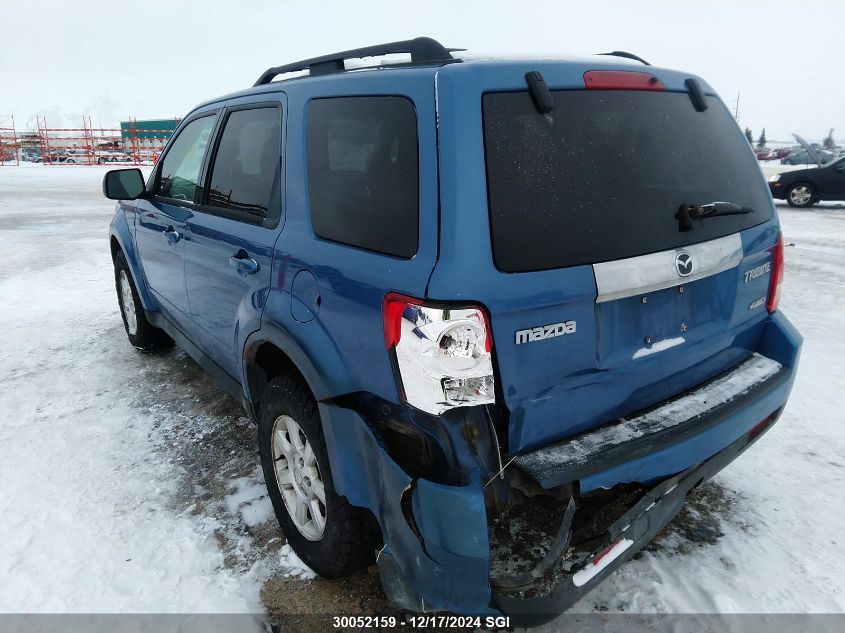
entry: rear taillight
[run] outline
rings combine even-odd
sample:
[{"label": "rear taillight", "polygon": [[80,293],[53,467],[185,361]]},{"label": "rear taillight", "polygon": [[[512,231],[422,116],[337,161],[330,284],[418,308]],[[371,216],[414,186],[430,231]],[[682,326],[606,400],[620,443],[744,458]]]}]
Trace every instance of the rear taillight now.
[{"label": "rear taillight", "polygon": [[770,250],[772,254],[772,261],[770,277],[770,282],[768,294],[767,307],[768,312],[772,313],[777,309],[779,302],[783,277],[784,262],[783,243],[783,237],[781,232],[776,243]]},{"label": "rear taillight", "polygon": [[665,85],[656,77],[652,74],[634,71],[586,71],[583,76],[586,90],[642,90],[661,91],[665,90]]},{"label": "rear taillight", "polygon": [[410,405],[433,414],[439,414],[453,407],[489,404],[495,402],[492,354],[492,339],[488,316],[484,307],[427,303],[422,300],[390,292],[385,298],[383,309],[386,348],[393,354],[403,399]]}]

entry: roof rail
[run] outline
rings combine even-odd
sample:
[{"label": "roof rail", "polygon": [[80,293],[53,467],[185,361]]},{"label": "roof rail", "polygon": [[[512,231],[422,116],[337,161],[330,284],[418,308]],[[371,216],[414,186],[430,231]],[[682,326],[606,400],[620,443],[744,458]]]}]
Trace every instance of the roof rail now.
[{"label": "roof rail", "polygon": [[285,73],[308,70],[311,76],[346,71],[344,60],[401,53],[409,53],[413,64],[429,64],[439,62],[446,63],[457,61],[450,53],[454,51],[466,50],[453,48],[447,49],[434,39],[426,37],[419,37],[414,39],[383,44],[350,50],[317,57],[267,69],[254,84],[255,86],[263,85],[271,82],[277,75]]},{"label": "roof rail", "polygon": [[633,60],[638,61],[645,65],[650,66],[651,64],[642,58],[634,54],[624,51],[611,51],[613,52],[600,53],[597,55],[615,56]]}]

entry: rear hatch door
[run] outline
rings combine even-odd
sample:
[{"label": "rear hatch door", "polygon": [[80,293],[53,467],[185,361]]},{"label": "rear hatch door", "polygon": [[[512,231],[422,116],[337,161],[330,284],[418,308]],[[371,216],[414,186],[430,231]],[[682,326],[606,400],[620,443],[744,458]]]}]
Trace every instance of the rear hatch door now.
[{"label": "rear hatch door", "polygon": [[[483,302],[491,313],[500,395],[509,412],[509,452],[522,452],[642,410],[701,383],[740,362],[755,349],[766,310],[770,248],[778,237],[772,202],[750,147],[721,100],[709,93],[705,110],[695,108],[681,74],[657,71],[646,73],[645,85],[661,89],[585,89],[584,73],[602,68],[545,65],[541,71],[551,90],[552,110],[541,114],[524,81],[528,66],[502,73],[502,85],[491,87],[494,77],[484,74],[480,83],[440,81],[442,218],[441,257],[428,289],[433,298],[454,298],[454,293]],[[478,138],[447,122],[451,107],[474,98],[478,100]],[[728,201],[743,211],[682,222],[679,208]],[[472,219],[484,222],[489,242],[468,226]],[[465,162],[479,158],[484,173],[475,173]],[[475,239],[455,240],[452,231]]]}]

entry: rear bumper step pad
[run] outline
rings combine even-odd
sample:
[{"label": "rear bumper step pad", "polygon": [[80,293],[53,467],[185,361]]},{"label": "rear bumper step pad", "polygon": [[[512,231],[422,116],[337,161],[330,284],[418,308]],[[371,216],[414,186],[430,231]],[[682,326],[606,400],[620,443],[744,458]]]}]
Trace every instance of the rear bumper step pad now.
[{"label": "rear bumper step pad", "polygon": [[733,413],[745,403],[776,386],[789,377],[789,371],[776,361],[756,353],[748,359],[727,372],[675,399],[667,401],[634,417],[620,419],[594,430],[516,457],[513,462],[538,481],[543,487],[548,488],[574,481],[611,467],[656,451],[673,441],[701,432]]}]

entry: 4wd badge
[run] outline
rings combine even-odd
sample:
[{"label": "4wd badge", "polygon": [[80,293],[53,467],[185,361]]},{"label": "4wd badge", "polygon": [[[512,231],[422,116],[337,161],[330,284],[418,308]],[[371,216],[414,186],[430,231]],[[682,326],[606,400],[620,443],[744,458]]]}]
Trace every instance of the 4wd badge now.
[{"label": "4wd badge", "polygon": [[554,337],[576,333],[576,321],[570,320],[568,321],[516,331],[515,336],[515,342],[517,345],[530,342],[534,342]]}]

